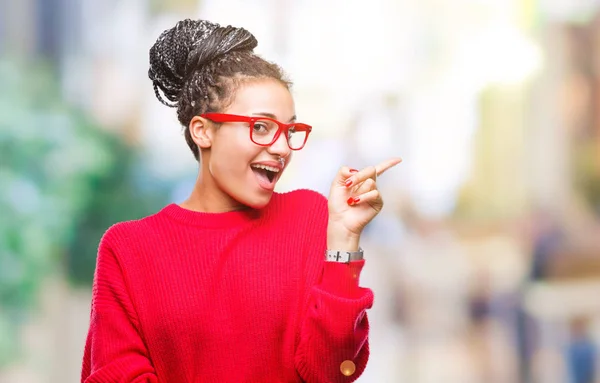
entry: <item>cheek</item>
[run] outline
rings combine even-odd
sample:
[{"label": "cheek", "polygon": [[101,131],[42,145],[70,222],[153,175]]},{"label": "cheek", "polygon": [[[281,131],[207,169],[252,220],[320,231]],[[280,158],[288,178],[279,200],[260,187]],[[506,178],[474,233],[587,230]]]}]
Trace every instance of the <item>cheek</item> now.
[{"label": "cheek", "polygon": [[238,177],[243,177],[245,173],[249,170],[249,165],[259,152],[256,148],[246,136],[235,135],[221,136],[219,141],[215,141],[212,151],[211,158],[211,169],[214,177],[218,178],[223,182],[232,183],[230,182],[243,181]]}]

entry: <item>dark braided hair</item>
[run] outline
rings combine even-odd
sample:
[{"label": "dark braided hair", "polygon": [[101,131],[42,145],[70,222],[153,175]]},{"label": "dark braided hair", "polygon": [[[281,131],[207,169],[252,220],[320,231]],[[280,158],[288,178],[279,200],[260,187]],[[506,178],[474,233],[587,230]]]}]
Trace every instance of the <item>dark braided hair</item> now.
[{"label": "dark braided hair", "polygon": [[178,119],[184,128],[185,140],[198,161],[199,151],[190,134],[189,123],[194,116],[208,112],[218,112],[223,110],[233,101],[236,88],[245,81],[262,78],[271,78],[280,82],[289,89],[291,84],[279,66],[264,59],[252,52],[258,43],[255,37],[245,29],[230,26],[224,27],[205,20],[193,20],[187,19],[177,23],[174,27],[163,32],[149,51],[150,65],[148,76],[152,80],[155,93],[160,102],[170,107],[176,107]]}]

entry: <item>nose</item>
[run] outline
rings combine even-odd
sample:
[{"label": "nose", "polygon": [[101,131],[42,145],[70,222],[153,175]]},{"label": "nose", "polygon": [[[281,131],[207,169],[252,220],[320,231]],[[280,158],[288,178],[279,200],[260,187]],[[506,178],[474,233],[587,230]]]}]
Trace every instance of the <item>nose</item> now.
[{"label": "nose", "polygon": [[268,147],[268,152],[275,155],[278,155],[283,158],[287,157],[291,152],[291,150],[288,145],[286,134],[286,132],[281,132],[280,136],[277,139],[272,145]]}]

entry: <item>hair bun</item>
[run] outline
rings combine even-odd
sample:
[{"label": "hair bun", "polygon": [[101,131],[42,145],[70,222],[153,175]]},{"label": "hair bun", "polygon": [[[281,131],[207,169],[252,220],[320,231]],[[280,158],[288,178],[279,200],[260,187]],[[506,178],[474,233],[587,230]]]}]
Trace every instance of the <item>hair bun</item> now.
[{"label": "hair bun", "polygon": [[[193,20],[187,19],[179,22],[172,28],[164,31],[159,37],[150,50],[150,66],[148,75],[152,82],[158,99],[167,106],[175,107],[187,79],[194,73],[210,62],[232,51],[252,51],[257,45],[257,40],[251,33],[244,29],[230,26],[222,27],[218,24],[203,20]],[[159,88],[167,99],[175,104],[169,104],[163,100],[158,91]]]}]

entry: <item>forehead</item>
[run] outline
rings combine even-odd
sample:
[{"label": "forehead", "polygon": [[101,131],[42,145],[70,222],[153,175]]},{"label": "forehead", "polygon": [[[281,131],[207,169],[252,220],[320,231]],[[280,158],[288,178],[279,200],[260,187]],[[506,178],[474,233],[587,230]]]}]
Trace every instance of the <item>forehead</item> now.
[{"label": "forehead", "polygon": [[295,115],[295,107],[293,98],[290,92],[284,85],[277,81],[272,79],[262,79],[242,83],[240,87],[236,90],[235,98],[225,113],[246,115],[250,115],[256,113],[270,113],[275,115],[280,120],[286,121]]}]

